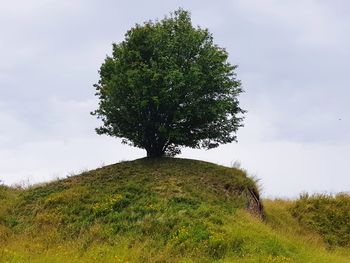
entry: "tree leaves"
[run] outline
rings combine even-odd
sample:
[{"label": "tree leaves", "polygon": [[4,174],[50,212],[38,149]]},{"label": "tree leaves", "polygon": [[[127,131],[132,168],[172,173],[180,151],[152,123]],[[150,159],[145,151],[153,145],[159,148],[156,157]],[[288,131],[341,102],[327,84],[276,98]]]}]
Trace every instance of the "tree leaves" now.
[{"label": "tree leaves", "polygon": [[208,149],[216,147],[221,143],[228,143],[236,140],[235,132],[242,124],[244,110],[240,109],[237,97],[242,91],[240,83],[235,77],[236,66],[232,66],[227,60],[228,56],[227,52],[213,43],[213,38],[207,29],[196,28],[192,26],[189,12],[179,9],[174,12],[171,16],[155,22],[150,21],[132,28],[126,33],[124,41],[118,44],[113,44],[113,51],[112,56],[106,58],[100,69],[100,81],[94,85],[100,100],[99,108],[92,113],[102,120],[103,126],[97,130],[100,134],[104,133],[121,138],[134,146],[146,149],[149,156],[173,155],[180,152],[180,147],[185,146],[195,148],[203,147]]}]

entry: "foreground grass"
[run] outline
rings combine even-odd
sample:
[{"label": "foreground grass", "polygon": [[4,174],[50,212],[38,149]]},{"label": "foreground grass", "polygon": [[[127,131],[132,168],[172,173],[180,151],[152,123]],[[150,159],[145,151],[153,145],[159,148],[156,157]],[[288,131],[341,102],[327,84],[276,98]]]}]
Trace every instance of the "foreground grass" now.
[{"label": "foreground grass", "polygon": [[334,247],[331,251],[317,232],[305,226],[291,213],[295,203],[290,201],[272,200],[265,200],[266,222],[263,222],[246,212],[245,208],[249,200],[246,189],[256,189],[255,183],[243,171],[233,168],[227,168],[208,163],[189,160],[163,158],[155,160],[140,160],[112,165],[63,180],[25,190],[18,190],[6,187],[0,187],[0,262],[282,262],[350,262],[350,251]]}]

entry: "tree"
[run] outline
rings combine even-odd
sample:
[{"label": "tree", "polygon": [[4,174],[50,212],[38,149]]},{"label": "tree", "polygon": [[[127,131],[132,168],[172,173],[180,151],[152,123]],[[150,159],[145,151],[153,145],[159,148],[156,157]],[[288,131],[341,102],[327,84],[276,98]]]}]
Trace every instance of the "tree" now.
[{"label": "tree", "polygon": [[112,55],[107,57],[99,70],[100,78],[95,86],[99,100],[99,108],[91,113],[102,120],[103,126],[96,129],[98,134],[105,134],[123,138],[122,142],[137,147],[145,149],[148,157],[173,156],[180,153],[180,147],[203,148],[210,149],[222,144],[236,141],[236,131],[242,124],[244,110],[239,107],[238,96],[242,91],[240,81],[236,79],[235,70],[237,66],[229,64],[227,51],[214,44],[212,34],[206,29],[193,27],[189,12],[179,9],[166,18],[159,20],[146,22],[142,25],[137,24],[125,34],[125,40],[118,44],[114,43]]}]

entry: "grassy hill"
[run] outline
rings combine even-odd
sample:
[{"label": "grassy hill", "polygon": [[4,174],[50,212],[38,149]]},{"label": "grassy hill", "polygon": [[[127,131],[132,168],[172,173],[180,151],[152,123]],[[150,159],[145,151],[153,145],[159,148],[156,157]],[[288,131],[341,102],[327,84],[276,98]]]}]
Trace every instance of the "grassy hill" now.
[{"label": "grassy hill", "polygon": [[350,249],[331,244],[324,237],[323,232],[309,224],[313,220],[318,222],[316,217],[302,217],[306,214],[309,199],[297,205],[295,201],[272,200],[264,200],[265,220],[260,218],[256,183],[242,170],[224,167],[205,162],[171,158],[143,159],[115,164],[64,179],[27,189],[18,189],[0,186],[0,262],[278,262],[284,263],[295,262],[350,262]]}]

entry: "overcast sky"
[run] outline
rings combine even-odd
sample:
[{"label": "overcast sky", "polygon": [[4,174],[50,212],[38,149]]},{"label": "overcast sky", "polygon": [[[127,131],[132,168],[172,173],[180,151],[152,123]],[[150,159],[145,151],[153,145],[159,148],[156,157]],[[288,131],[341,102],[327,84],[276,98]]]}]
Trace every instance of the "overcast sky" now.
[{"label": "overcast sky", "polygon": [[160,18],[179,7],[189,10],[192,15],[193,24],[209,29],[213,34],[215,42],[229,51],[231,64],[239,64],[237,73],[246,91],[240,98],[242,108],[248,110],[245,121],[245,127],[238,132],[238,143],[224,145],[210,151],[185,149],[180,157],[200,159],[229,166],[237,160],[250,174],[259,178],[265,197],[296,197],[302,192],[329,192],[350,191],[350,104],[350,81],[349,77],[350,61],[350,5],[348,1],[336,1],[286,0],[168,1],[40,0],[0,0],[0,179],[7,184],[23,182],[36,183],[123,160],[131,160],[145,156],[145,151],[122,145],[118,139],[96,135],[94,129],[100,123],[88,113],[98,107],[93,85],[98,79],[98,70],[106,55],[111,53],[111,43],[123,41],[125,32],[136,23],[141,23],[150,19]]}]

